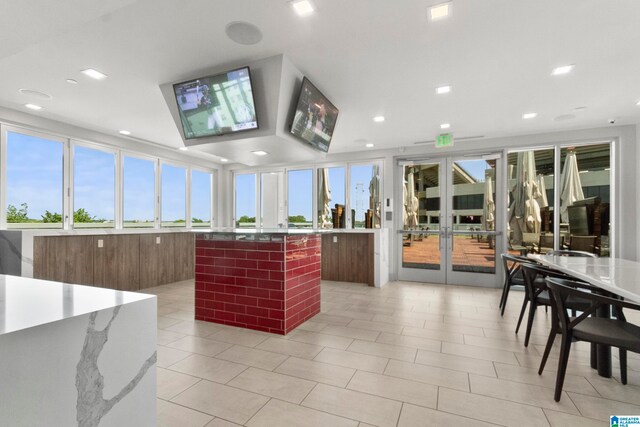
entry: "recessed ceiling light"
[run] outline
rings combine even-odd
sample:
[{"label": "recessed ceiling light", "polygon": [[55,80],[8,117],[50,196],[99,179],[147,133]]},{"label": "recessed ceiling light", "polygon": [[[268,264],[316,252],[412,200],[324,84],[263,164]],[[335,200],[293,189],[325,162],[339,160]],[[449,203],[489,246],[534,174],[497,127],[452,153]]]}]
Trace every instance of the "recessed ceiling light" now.
[{"label": "recessed ceiling light", "polygon": [[635,105],[640,106],[640,100],[635,103],[637,104]]},{"label": "recessed ceiling light", "polygon": [[372,143],[368,143],[364,146],[367,148],[373,148],[374,146],[374,144]]},{"label": "recessed ceiling light", "polygon": [[120,130],[119,133],[126,136],[131,135],[131,132],[127,130]]},{"label": "recessed ceiling light", "polygon": [[70,84],[78,84],[78,82],[74,79],[66,79],[66,82]]},{"label": "recessed ceiling light", "polygon": [[298,0],[296,1],[292,1],[291,4],[296,13],[300,16],[307,16],[313,13],[314,12],[314,8],[312,4],[309,0]]},{"label": "recessed ceiling light", "polygon": [[553,69],[551,74],[554,76],[564,75],[570,73],[576,65],[571,64],[569,65],[568,65],[557,67]]},{"label": "recessed ceiling light", "polygon": [[537,113],[532,112],[530,113],[526,113],[522,115],[522,118],[525,119],[532,119],[536,117],[537,117]]},{"label": "recessed ceiling light", "polygon": [[179,147],[179,150],[182,151],[187,151],[188,149],[188,147]]},{"label": "recessed ceiling light", "polygon": [[102,80],[104,79],[108,76],[94,69],[89,68],[89,69],[82,70],[81,72],[87,76],[97,80]]},{"label": "recessed ceiling light", "polygon": [[24,105],[26,108],[37,111],[44,109],[41,106],[29,103],[28,103]]},{"label": "recessed ceiling light", "polygon": [[446,18],[450,15],[451,11],[451,4],[449,1],[448,3],[444,3],[433,6],[429,8],[429,14],[431,21],[435,21]]},{"label": "recessed ceiling light", "polygon": [[24,95],[31,96],[42,99],[51,100],[53,97],[50,95],[36,90],[28,89],[19,89],[19,92]]},{"label": "recessed ceiling light", "polygon": [[440,125],[440,128],[443,129],[449,129],[451,125],[448,123],[444,123]]},{"label": "recessed ceiling light", "polygon": [[253,154],[260,156],[264,156],[268,154],[267,152],[260,150],[256,150],[258,151],[252,151]]},{"label": "recessed ceiling light", "polygon": [[220,158],[220,161],[223,162],[228,162],[228,159],[224,158]]},{"label": "recessed ceiling light", "polygon": [[383,116],[375,116],[374,118],[373,116],[373,121],[376,122],[381,123],[379,122],[383,122],[385,121],[385,117]]},{"label": "recessed ceiling light", "polygon": [[436,88],[436,93],[439,94],[445,94],[451,92],[452,87],[449,85],[445,85],[447,86],[443,86]]}]

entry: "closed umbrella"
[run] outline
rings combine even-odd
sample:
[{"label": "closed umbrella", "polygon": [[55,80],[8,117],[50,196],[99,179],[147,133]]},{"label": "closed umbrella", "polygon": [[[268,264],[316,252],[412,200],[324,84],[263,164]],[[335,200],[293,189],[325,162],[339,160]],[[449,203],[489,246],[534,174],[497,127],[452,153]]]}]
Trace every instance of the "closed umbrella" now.
[{"label": "closed umbrella", "polygon": [[[493,196],[492,171],[491,169],[485,171],[485,184],[484,207],[484,223],[486,231],[491,231],[495,230],[495,204]],[[493,248],[493,240],[491,236],[487,236],[487,240],[490,248]]]},{"label": "closed umbrella", "polygon": [[369,207],[373,213],[373,225],[380,224],[381,217],[380,216],[379,177],[379,165],[374,165],[372,169],[372,176],[369,187],[370,199]]},{"label": "closed umbrella", "polygon": [[537,180],[538,190],[536,197],[535,197],[538,202],[538,204],[540,208],[544,208],[549,206],[546,192],[546,188],[543,175],[539,175]]},{"label": "closed umbrella", "polygon": [[494,230],[495,218],[495,204],[493,196],[493,189],[492,178],[490,174],[486,172],[485,177],[485,183],[484,206],[484,214],[485,230],[489,231]]},{"label": "closed umbrella", "polygon": [[418,224],[418,218],[417,214],[418,208],[418,200],[415,194],[415,184],[414,178],[413,169],[411,169],[408,177],[407,190],[406,207],[407,205],[407,221],[406,225],[410,228],[415,228]]},{"label": "closed umbrella", "polygon": [[536,181],[536,171],[534,151],[518,153],[516,168],[516,184],[513,190],[513,200],[509,209],[509,223],[514,233],[514,241],[522,243],[522,233],[539,233],[541,224],[540,209],[538,202],[534,197],[538,191],[538,187]]},{"label": "closed umbrella", "polygon": [[561,191],[560,196],[561,205],[560,208],[561,220],[565,223],[569,222],[568,213],[568,207],[580,200],[584,200],[584,194],[582,188],[576,155],[575,151],[569,151],[565,160],[565,163],[562,171],[560,187]]},{"label": "closed umbrella", "polygon": [[329,220],[330,209],[331,193],[329,182],[328,168],[323,168],[322,170],[318,194],[318,210],[320,214],[320,227],[324,228],[331,224]]}]

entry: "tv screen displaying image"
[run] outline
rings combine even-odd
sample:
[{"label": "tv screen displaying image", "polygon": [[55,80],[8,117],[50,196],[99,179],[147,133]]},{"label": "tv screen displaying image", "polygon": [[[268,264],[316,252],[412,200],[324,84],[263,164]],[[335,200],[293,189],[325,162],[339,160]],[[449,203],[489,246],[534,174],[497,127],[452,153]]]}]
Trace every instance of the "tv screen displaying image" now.
[{"label": "tv screen displaying image", "polygon": [[336,123],[339,111],[306,77],[303,80],[291,128],[291,133],[313,146],[315,148],[324,152],[328,152],[330,144]]},{"label": "tv screen displaying image", "polygon": [[173,85],[185,139],[189,139],[220,135],[249,130],[257,129],[258,127],[249,67],[245,67],[220,74],[187,81]]}]

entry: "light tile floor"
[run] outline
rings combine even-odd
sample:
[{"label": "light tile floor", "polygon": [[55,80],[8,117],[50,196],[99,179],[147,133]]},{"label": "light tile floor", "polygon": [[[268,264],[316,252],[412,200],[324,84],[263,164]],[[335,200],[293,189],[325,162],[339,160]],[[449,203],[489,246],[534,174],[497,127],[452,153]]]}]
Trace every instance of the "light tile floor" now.
[{"label": "light tile floor", "polygon": [[[574,343],[561,402],[553,400],[558,351],[555,346],[542,377],[536,372],[546,340],[550,314],[538,308],[529,349],[523,346],[524,330],[517,336],[514,332],[524,293],[512,290],[504,317],[498,314],[499,289],[393,282],[381,289],[340,282],[322,282],[322,312],[285,337],[193,320],[194,281],[187,281],[144,290],[158,296],[158,425],[183,427],[264,426],[385,426],[394,427],[440,425],[484,426],[488,425],[585,426],[607,425],[610,414],[640,415],[640,354],[628,354],[628,386],[619,383],[619,364],[614,350],[613,379],[600,378],[589,366],[589,344]],[[640,324],[640,316],[630,320]]]}]

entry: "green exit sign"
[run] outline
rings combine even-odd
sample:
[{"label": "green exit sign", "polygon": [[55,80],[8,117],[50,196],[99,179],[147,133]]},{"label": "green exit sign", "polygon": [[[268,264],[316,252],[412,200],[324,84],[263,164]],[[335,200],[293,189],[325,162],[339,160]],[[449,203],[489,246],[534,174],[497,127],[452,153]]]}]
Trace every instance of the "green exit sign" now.
[{"label": "green exit sign", "polygon": [[453,139],[452,134],[441,134],[436,137],[435,147],[438,148],[453,146]]}]

